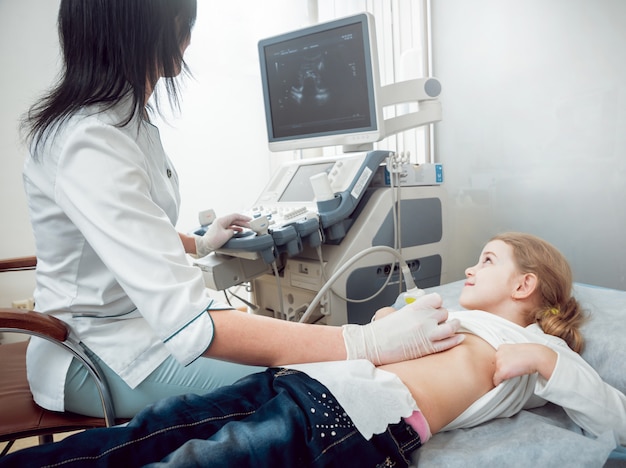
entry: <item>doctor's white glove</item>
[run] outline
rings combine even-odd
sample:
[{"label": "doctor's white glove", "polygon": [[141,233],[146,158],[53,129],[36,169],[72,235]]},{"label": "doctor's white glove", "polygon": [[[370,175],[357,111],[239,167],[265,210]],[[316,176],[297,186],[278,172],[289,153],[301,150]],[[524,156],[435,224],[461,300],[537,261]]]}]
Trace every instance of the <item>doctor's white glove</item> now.
[{"label": "doctor's white glove", "polygon": [[456,333],[460,326],[460,322],[456,319],[446,322],[448,315],[448,311],[441,307],[442,299],[438,294],[434,293],[422,297],[401,309],[371,323],[362,326],[350,324],[343,326],[343,335],[347,353],[347,359],[366,359],[377,365],[417,358],[448,349],[457,345],[463,341],[464,335]]},{"label": "doctor's white glove", "polygon": [[235,232],[241,232],[243,227],[249,227],[250,218],[240,214],[234,213],[229,215],[215,219],[210,225],[206,233],[202,236],[195,236],[196,254],[199,257],[203,257],[218,249],[223,246],[226,242],[232,238]]}]

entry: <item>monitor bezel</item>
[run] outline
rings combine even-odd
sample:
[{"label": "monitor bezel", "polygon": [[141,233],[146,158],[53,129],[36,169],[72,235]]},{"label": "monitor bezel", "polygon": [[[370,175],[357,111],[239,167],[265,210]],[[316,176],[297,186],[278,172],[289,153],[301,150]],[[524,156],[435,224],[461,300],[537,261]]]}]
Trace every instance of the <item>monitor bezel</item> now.
[{"label": "monitor bezel", "polygon": [[[379,101],[380,81],[378,64],[376,30],[373,16],[365,12],[278,35],[259,41],[258,48],[261,70],[261,76],[269,151],[283,151],[334,146],[342,146],[347,149],[352,148],[356,150],[368,147],[384,138],[384,122],[382,108]],[[265,51],[268,47],[307,36],[355,24],[361,28],[363,41],[362,46],[364,51],[368,107],[371,121],[369,126],[351,129],[328,131],[291,136],[276,137],[272,123],[273,118],[269,88]]]}]

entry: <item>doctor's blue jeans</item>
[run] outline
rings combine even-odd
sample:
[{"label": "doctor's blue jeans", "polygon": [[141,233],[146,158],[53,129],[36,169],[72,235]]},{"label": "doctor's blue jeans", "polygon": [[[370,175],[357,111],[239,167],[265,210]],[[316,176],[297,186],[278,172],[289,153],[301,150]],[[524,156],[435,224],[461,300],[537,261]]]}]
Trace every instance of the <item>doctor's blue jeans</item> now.
[{"label": "doctor's blue jeans", "polygon": [[182,467],[201,466],[224,467],[343,467],[347,466],[374,467],[408,466],[411,460],[410,453],[422,446],[419,437],[404,421],[389,426],[383,434],[376,435],[368,441],[364,439],[329,391],[317,381],[300,372],[284,369],[271,368],[264,372],[245,377],[233,385],[222,388],[203,396],[191,395],[168,398],[146,408],[125,426],[88,430],[55,443],[24,450],[0,459],[0,466],[44,466],[50,464],[57,466],[161,466]]}]

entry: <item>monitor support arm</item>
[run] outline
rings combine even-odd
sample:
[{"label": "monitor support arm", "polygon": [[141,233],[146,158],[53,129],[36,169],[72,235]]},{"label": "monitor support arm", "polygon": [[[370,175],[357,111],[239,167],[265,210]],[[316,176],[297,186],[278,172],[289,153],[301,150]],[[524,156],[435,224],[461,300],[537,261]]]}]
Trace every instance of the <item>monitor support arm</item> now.
[{"label": "monitor support arm", "polygon": [[384,120],[384,131],[386,137],[403,131],[436,122],[440,121],[442,118],[441,104],[438,99],[441,92],[441,85],[438,79],[430,77],[408,80],[384,86],[380,90],[380,100],[384,108],[385,107],[413,102],[418,102],[418,110]]}]

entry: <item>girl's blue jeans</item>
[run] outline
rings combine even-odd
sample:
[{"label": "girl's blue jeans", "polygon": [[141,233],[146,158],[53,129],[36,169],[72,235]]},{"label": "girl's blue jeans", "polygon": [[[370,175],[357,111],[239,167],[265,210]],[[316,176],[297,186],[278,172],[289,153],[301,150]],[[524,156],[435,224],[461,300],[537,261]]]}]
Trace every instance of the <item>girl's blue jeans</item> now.
[{"label": "girl's blue jeans", "polygon": [[0,459],[0,466],[98,466],[159,466],[184,467],[196,466],[277,467],[342,467],[347,466],[374,467],[409,466],[411,453],[422,445],[418,435],[404,421],[388,426],[387,431],[368,440],[364,439],[329,391],[317,381],[300,372],[284,369],[273,368],[245,377],[234,384],[203,395],[188,395],[168,398],[146,408],[125,426],[88,430],[55,443],[24,450]]}]

